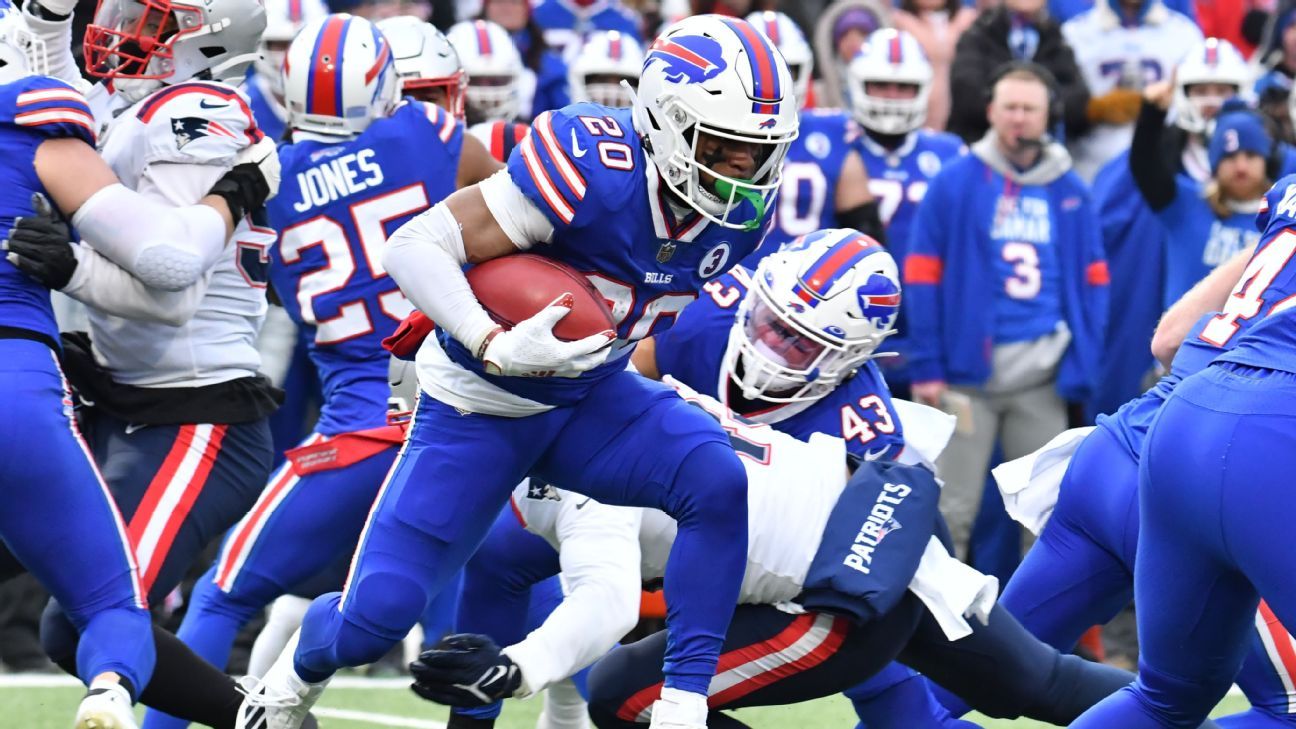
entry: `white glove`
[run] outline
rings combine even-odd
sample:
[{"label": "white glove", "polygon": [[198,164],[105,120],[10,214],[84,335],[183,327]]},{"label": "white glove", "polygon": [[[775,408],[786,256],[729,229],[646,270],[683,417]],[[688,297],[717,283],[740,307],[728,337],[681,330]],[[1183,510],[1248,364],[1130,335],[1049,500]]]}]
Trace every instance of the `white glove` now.
[{"label": "white glove", "polygon": [[277,143],[266,135],[259,141],[241,150],[234,160],[232,165],[249,164],[255,164],[263,176],[269,188],[269,194],[267,200],[273,198],[279,190],[281,178],[281,171],[279,159],[277,155]]},{"label": "white glove", "polygon": [[614,339],[615,333],[609,330],[572,342],[564,342],[553,335],[553,329],[571,310],[575,300],[571,293],[565,293],[533,316],[519,323],[510,330],[500,331],[486,345],[481,357],[487,373],[495,375],[538,377],[556,376],[573,378],[604,363],[610,351],[607,345]]},{"label": "white glove", "polygon": [[662,688],[661,698],[654,702],[652,709],[650,729],[705,729],[708,714],[707,697],[703,695],[670,688]]}]

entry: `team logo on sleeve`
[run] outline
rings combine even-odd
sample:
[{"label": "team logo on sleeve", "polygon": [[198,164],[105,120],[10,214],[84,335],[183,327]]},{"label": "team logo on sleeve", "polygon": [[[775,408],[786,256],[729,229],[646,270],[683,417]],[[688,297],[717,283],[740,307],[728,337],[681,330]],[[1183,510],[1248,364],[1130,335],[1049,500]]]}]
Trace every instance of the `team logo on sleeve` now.
[{"label": "team logo on sleeve", "polygon": [[528,480],[527,498],[535,500],[540,500],[561,501],[561,497],[555,487],[531,476]]},{"label": "team logo on sleeve", "polygon": [[658,39],[653,45],[647,55],[645,66],[654,62],[662,62],[665,78],[672,83],[701,83],[713,78],[728,66],[722,55],[722,47],[718,41],[704,36],[690,35],[679,35]]},{"label": "team logo on sleeve", "polygon": [[188,144],[204,136],[222,136],[236,139],[237,135],[217,122],[199,117],[179,117],[171,119],[171,125],[178,149],[182,149]]}]

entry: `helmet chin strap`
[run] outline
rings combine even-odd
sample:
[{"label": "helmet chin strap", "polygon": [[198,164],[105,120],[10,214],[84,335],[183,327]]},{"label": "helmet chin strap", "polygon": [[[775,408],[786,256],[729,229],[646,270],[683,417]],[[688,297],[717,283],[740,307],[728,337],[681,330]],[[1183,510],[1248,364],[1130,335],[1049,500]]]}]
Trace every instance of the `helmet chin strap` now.
[{"label": "helmet chin strap", "polygon": [[717,194],[724,199],[740,198],[752,204],[756,213],[753,218],[742,223],[744,232],[758,229],[765,214],[766,204],[762,195],[749,188],[737,186],[725,179],[716,178],[715,185]]}]

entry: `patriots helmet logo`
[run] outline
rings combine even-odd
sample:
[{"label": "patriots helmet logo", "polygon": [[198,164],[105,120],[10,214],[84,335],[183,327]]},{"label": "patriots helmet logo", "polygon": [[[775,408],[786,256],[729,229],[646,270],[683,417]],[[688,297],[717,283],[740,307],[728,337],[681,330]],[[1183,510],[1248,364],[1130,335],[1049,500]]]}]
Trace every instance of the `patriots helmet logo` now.
[{"label": "patriots helmet logo", "polygon": [[235,134],[217,122],[198,117],[178,117],[171,119],[171,127],[176,140],[177,148],[181,149],[188,144],[204,136],[223,136],[231,138],[236,138]]},{"label": "patriots helmet logo", "polygon": [[879,544],[891,532],[900,530],[902,527],[901,523],[893,516],[879,527],[876,539]]},{"label": "patriots helmet logo", "polygon": [[651,46],[645,61],[645,68],[655,62],[662,63],[665,79],[672,83],[701,83],[713,78],[727,68],[727,62],[723,59],[721,43],[711,38],[699,35],[678,35],[660,38]]},{"label": "patriots helmet logo", "polygon": [[900,290],[892,279],[879,273],[871,273],[868,279],[856,289],[857,296],[863,318],[871,320],[878,326],[888,326],[898,312],[901,299]]}]

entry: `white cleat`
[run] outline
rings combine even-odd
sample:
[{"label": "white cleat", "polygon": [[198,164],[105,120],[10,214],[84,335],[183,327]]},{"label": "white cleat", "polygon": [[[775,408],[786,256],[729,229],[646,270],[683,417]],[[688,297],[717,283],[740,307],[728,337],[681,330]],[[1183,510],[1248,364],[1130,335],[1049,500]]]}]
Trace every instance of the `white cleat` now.
[{"label": "white cleat", "polygon": [[125,688],[117,684],[106,684],[89,690],[81,702],[75,720],[75,729],[138,729],[129,695]]},{"label": "white cleat", "polygon": [[246,677],[240,681],[240,688],[246,693],[236,719],[236,729],[300,729],[314,705],[328,684],[328,680],[318,683],[308,683],[297,675],[293,667],[293,660],[298,640],[295,634],[276,661],[261,679]]},{"label": "white cleat", "polygon": [[650,729],[706,729],[708,712],[707,697],[702,695],[670,688],[663,688],[661,698],[653,703]]}]

